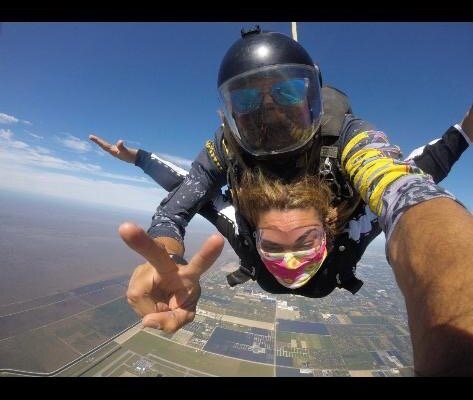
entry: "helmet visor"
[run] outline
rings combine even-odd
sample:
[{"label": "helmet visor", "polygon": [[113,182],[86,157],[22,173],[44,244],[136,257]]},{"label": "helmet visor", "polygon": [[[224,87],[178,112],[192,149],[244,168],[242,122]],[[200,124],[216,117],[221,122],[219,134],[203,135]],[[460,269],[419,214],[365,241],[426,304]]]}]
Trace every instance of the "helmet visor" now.
[{"label": "helmet visor", "polygon": [[246,151],[255,156],[260,156],[290,152],[303,146],[313,137],[319,126],[322,112],[321,98],[319,80],[314,67],[289,64],[265,67],[239,75],[224,83],[219,89],[220,97],[224,104],[224,111],[232,133],[237,141]]}]

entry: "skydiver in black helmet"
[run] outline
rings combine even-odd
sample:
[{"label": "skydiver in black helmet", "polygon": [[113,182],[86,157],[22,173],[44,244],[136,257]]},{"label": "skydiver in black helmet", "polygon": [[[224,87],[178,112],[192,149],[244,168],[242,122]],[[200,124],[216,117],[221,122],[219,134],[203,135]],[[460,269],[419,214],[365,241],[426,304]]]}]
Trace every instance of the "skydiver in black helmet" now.
[{"label": "skydiver in black helmet", "polygon": [[[375,132],[365,142],[384,143],[384,154],[397,159],[402,155],[397,147],[389,145],[383,133],[376,131],[366,122],[354,117],[347,96],[333,87],[323,86],[320,71],[307,52],[299,43],[280,33],[264,32],[258,28],[242,33],[242,37],[229,48],[220,65],[217,87],[223,104],[222,123],[213,140],[208,141],[185,179],[185,184],[178,186],[184,178],[170,163],[144,150],[139,150],[130,160],[171,193],[158,208],[148,233],[153,238],[164,241],[175,258],[183,256],[184,228],[198,210],[211,221],[228,240],[240,258],[241,268],[227,277],[232,286],[255,278],[262,288],[273,293],[293,293],[311,297],[324,297],[338,287],[356,293],[363,283],[355,275],[356,266],[368,245],[382,231],[377,216],[360,197],[342,166],[340,140],[342,136],[346,139],[364,131]],[[254,245],[253,229],[239,214],[236,190],[242,170],[258,166],[270,174],[288,180],[307,174],[318,175],[330,185],[334,196],[333,205],[337,208],[338,230],[331,253],[324,266],[310,284],[295,291],[283,287],[266,274]],[[435,145],[428,145],[409,163],[420,168],[434,177],[435,182],[441,181],[468,145],[469,138],[458,124],[449,129]],[[94,141],[106,149],[109,144],[99,138]],[[229,186],[225,197],[220,196],[221,186]],[[229,202],[235,207],[228,213]]]},{"label": "skydiver in black helmet", "polygon": [[[471,276],[465,264],[472,249],[471,241],[463,240],[456,253],[436,250],[453,245],[453,241],[473,233],[471,214],[448,192],[436,185],[470,144],[473,136],[471,108],[460,125],[455,123],[435,144],[426,146],[420,155],[403,161],[399,148],[390,144],[385,134],[367,122],[353,115],[347,98],[340,90],[321,86],[322,81],[319,69],[299,43],[282,34],[255,29],[247,32],[228,50],[221,64],[218,81],[218,90],[223,102],[222,124],[212,140],[208,141],[187,174],[164,160],[143,150],[134,153],[134,162],[170,192],[157,209],[147,234],[133,224],[123,224],[119,231],[125,242],[149,261],[135,268],[127,293],[129,303],[143,319],[145,325],[173,332],[193,320],[200,293],[199,276],[216,261],[224,241],[218,234],[211,236],[189,263],[184,258],[184,232],[189,220],[198,212],[212,222],[229,241],[241,260],[241,268],[227,278],[232,286],[252,278],[265,290],[274,293],[290,293],[322,298],[339,286],[355,293],[362,285],[353,272],[369,243],[383,230],[386,236],[386,253],[406,300],[413,343],[415,365],[420,372],[428,374],[445,370],[467,354],[473,334],[466,324],[472,306],[468,287],[462,285],[462,297],[454,296],[441,267],[447,263],[453,276]],[[291,181],[305,175],[317,175],[330,185],[333,193],[333,205],[337,210],[338,233],[335,237],[332,251],[316,274],[304,286],[293,289],[283,286],[267,273],[255,250],[254,228],[239,215],[237,194],[242,170],[256,167],[269,176]],[[116,156],[128,150],[121,144],[115,148],[93,135],[92,140]],[[447,237],[438,229],[424,228],[420,223],[427,220],[449,229]],[[453,351],[446,346],[444,336],[458,344]],[[422,339],[438,328],[442,333],[426,341]],[[440,294],[433,290],[432,281],[442,288]],[[229,190],[223,197],[220,189],[227,185]],[[456,328],[464,337],[457,341]],[[434,347],[441,356],[432,358]],[[422,272],[428,267],[431,273],[427,276]],[[456,317],[449,319],[454,308]],[[467,370],[463,364],[457,371]],[[435,263],[429,258],[435,253]]]}]

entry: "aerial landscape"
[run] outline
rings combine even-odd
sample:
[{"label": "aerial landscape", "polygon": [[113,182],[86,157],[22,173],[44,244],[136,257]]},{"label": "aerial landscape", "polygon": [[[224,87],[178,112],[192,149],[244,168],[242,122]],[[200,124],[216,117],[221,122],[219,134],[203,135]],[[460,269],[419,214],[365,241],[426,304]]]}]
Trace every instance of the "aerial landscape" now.
[{"label": "aerial landscape", "polygon": [[[290,295],[272,295],[261,290],[254,281],[230,289],[225,275],[237,268],[237,258],[228,244],[219,259],[202,279],[202,293],[195,320],[173,334],[139,326],[140,319],[128,305],[125,294],[132,267],[139,259],[122,259],[128,252],[113,230],[104,227],[103,241],[112,240],[112,264],[108,270],[109,278],[74,286],[65,279],[71,271],[64,269],[65,277],[58,277],[56,290],[51,293],[21,301],[5,301],[0,307],[0,374],[4,376],[206,376],[412,376],[412,353],[404,303],[384,254],[383,243],[373,243],[358,266],[358,275],[366,283],[355,296],[338,288],[327,298],[314,299]],[[187,236],[189,252],[195,251],[206,235],[190,231]],[[48,253],[51,259],[64,260],[60,256],[66,249],[56,248]],[[55,228],[58,237],[64,236],[64,230],[71,229],[58,224]],[[70,210],[63,209],[76,229],[80,229],[80,224],[75,224]],[[112,226],[122,217],[118,215],[113,218],[102,217]],[[18,285],[25,288],[23,295],[27,294],[26,284],[17,277]],[[123,267],[115,268],[119,260],[113,254],[121,256]],[[84,254],[81,262],[90,263],[92,258]],[[89,254],[95,255],[94,245],[90,244]],[[47,207],[38,199],[36,207]],[[31,260],[22,267],[32,269]],[[94,223],[89,221],[88,228],[94,230]],[[8,258],[4,257],[3,262],[8,265]],[[29,257],[36,256],[32,249]],[[56,214],[61,209],[55,205]],[[89,281],[94,275],[89,271]],[[21,206],[21,199],[14,203]],[[82,218],[79,212],[75,218]]]}]

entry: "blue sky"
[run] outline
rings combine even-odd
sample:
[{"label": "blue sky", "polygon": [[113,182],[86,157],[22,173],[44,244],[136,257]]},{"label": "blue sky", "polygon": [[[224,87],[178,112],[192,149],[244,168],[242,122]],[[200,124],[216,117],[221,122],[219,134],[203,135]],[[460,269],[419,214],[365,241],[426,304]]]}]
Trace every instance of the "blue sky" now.
[{"label": "blue sky", "polygon": [[[225,51],[238,38],[241,27],[249,27],[256,22],[210,23],[84,23],[27,23],[1,23],[0,36],[0,189],[44,194],[104,205],[141,209],[152,214],[164,194],[140,169],[103,154],[88,139],[89,133],[95,133],[111,142],[123,138],[129,146],[154,151],[182,165],[189,165],[218,125],[217,111],[220,107],[216,86],[218,68]],[[473,100],[473,23],[420,23],[298,22],[299,41],[320,65],[324,81],[341,89],[349,95],[355,114],[373,123],[407,154],[414,149],[441,135],[450,125],[460,121]],[[473,208],[473,153],[469,148],[442,185],[457,195],[469,208]],[[264,23],[259,24],[265,29],[291,34],[290,23]]]}]

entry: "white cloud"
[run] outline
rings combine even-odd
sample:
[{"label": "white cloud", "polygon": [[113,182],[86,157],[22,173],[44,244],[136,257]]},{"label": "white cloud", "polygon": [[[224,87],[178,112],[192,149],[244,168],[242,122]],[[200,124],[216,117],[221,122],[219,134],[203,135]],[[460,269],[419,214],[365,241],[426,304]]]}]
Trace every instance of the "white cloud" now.
[{"label": "white cloud", "polygon": [[25,120],[21,120],[15,117],[4,113],[0,113],[0,124],[15,124],[19,122],[20,122],[26,125],[32,126],[33,124],[29,121]]},{"label": "white cloud", "polygon": [[[7,165],[29,165],[37,167],[50,168],[78,172],[87,172],[96,174],[101,172],[101,167],[98,165],[65,160],[51,155],[51,151],[44,147],[38,146],[32,147],[27,143],[20,141],[14,140],[14,133],[10,130],[0,129],[0,148],[4,151],[0,151],[0,166],[4,164]],[[116,178],[121,179],[118,175]],[[142,181],[135,178],[138,181]]]},{"label": "white cloud", "polygon": [[10,147],[14,149],[24,149],[30,147],[27,143],[15,140],[13,140],[13,136],[14,136],[13,132],[9,129],[0,129],[0,143],[4,144],[4,147]]},{"label": "white cloud", "polygon": [[93,174],[94,176],[112,179],[139,183],[143,184],[148,183],[152,183],[150,179],[143,176],[137,177],[110,173],[103,171],[101,166],[94,164],[65,160],[51,155],[51,151],[43,147],[39,147],[31,148],[27,143],[16,141],[11,141],[8,147],[3,147],[6,151],[0,151],[0,166],[16,164],[14,165],[32,166],[42,168],[49,168],[72,172]]},{"label": "white cloud", "polygon": [[166,160],[186,170],[188,170],[191,168],[192,160],[190,160],[183,158],[163,153],[155,153],[160,157],[161,157]]},{"label": "white cloud", "polygon": [[42,154],[50,154],[53,152],[49,149],[41,146],[35,146],[34,149],[35,150],[39,153]]},{"label": "white cloud", "polygon": [[0,129],[0,139],[9,140],[11,140],[13,137],[13,132],[9,129]]},{"label": "white cloud", "polygon": [[2,113],[0,113],[0,124],[13,124],[19,122],[19,119],[15,118],[17,117],[12,116]]},{"label": "white cloud", "polygon": [[72,200],[123,208],[145,211],[153,213],[156,207],[167,193],[156,186],[152,187],[140,187],[122,183],[116,183],[101,179],[91,179],[58,173],[37,170],[26,166],[10,165],[4,164],[0,169],[0,187],[11,190],[53,196]]},{"label": "white cloud", "polygon": [[109,172],[99,171],[101,172],[94,174],[101,177],[119,180],[148,184],[153,182],[151,179],[146,176],[136,177],[118,174],[108,173]]},{"label": "white cloud", "polygon": [[64,147],[80,152],[86,152],[91,150],[91,145],[86,141],[81,140],[81,139],[71,135],[69,135],[65,138],[57,138],[57,139]]},{"label": "white cloud", "polygon": [[20,141],[11,141],[10,143],[11,147],[15,148],[16,149],[26,149],[30,147],[27,143]]},{"label": "white cloud", "polygon": [[[55,156],[49,148],[41,146],[31,145],[22,141],[15,140],[13,132],[9,129],[0,129],[0,188],[29,193],[33,193],[116,207],[148,211],[152,214],[159,203],[168,193],[145,175],[137,176],[130,176],[111,173],[103,170],[101,166],[96,164],[65,159]],[[180,158],[166,155],[166,159],[176,163],[189,165],[191,161]],[[91,174],[91,177],[76,175],[76,174]],[[203,222],[202,217],[196,220]],[[59,171],[49,171],[54,169]]]},{"label": "white cloud", "polygon": [[[101,166],[96,164],[84,162],[66,160],[53,155],[51,150],[43,146],[32,146],[23,141],[14,140],[14,133],[9,129],[0,129],[0,163],[11,163],[27,165],[31,165],[37,167],[58,169],[64,171],[92,173],[96,176],[117,180],[121,180],[143,184],[153,182],[150,178],[143,176],[138,177],[125,175],[115,174],[103,171]],[[69,135],[66,139],[56,138],[65,146],[82,152],[93,149],[88,143],[83,141],[76,137]],[[185,169],[189,171],[192,161],[183,158],[161,153],[159,156]],[[101,150],[95,149],[96,153],[102,155],[106,154]],[[31,132],[27,132],[32,136],[35,136]]]},{"label": "white cloud", "polygon": [[[142,187],[121,183],[116,183],[101,179],[91,179],[72,176],[60,173],[41,171],[26,166],[4,165],[0,164],[0,189],[7,189],[20,192],[57,197],[63,199],[116,208],[135,210],[145,212],[151,218],[160,202],[168,194],[165,190],[156,186]],[[210,234],[216,232],[215,228],[200,215],[196,215],[188,226],[187,231],[196,231]]]},{"label": "white cloud", "polygon": [[97,165],[82,163],[74,161],[69,161],[49,155],[48,150],[40,148],[34,148],[23,142],[11,140],[2,148],[6,151],[0,152],[0,165],[5,164],[30,165],[38,167],[49,168],[80,172],[88,172],[95,173],[101,170],[101,167]]},{"label": "white cloud", "polygon": [[36,139],[44,139],[44,137],[31,132],[27,130],[25,130],[26,134],[27,132],[28,134]]}]

